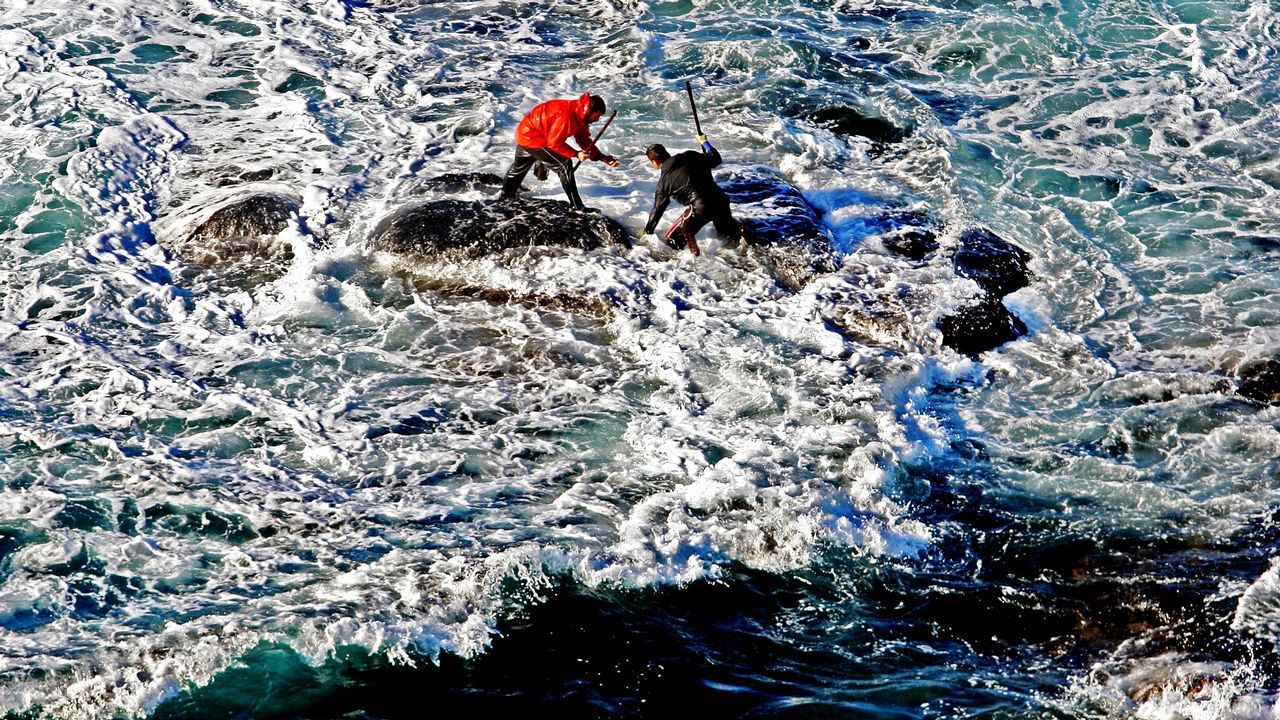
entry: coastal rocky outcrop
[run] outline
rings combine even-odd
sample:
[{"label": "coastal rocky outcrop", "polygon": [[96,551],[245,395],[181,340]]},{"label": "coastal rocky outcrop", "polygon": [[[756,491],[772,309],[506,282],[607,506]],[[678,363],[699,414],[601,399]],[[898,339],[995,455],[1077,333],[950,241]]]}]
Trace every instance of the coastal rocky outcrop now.
[{"label": "coastal rocky outcrop", "polygon": [[943,335],[943,344],[972,357],[1014,340],[1028,332],[1025,324],[1008,310],[1001,299],[1007,295],[1030,284],[1031,275],[1028,264],[1030,256],[1026,251],[1004,240],[985,228],[962,231],[959,246],[951,259],[956,275],[971,279],[979,285],[984,294],[940,319],[937,324]]},{"label": "coastal rocky outcrop", "polygon": [[[380,222],[371,234],[371,245],[374,249],[412,255],[426,259],[475,259],[508,250],[533,246],[557,246],[590,250],[613,244],[630,245],[630,239],[626,229],[613,219],[593,211],[577,212],[565,201],[525,197],[515,201],[503,201],[491,198],[473,200],[448,198],[423,201],[398,210]],[[496,195],[502,179],[492,174],[450,174],[428,181],[427,187],[442,194],[479,190]]]},{"label": "coastal rocky outcrop", "polygon": [[503,183],[503,177],[493,173],[446,173],[422,181],[422,189],[443,193],[458,193],[470,191],[483,191],[496,193]]},{"label": "coastal rocky outcrop", "polygon": [[1030,284],[1031,273],[1028,264],[1030,256],[1026,251],[1004,240],[985,228],[965,230],[960,237],[960,244],[953,256],[953,267],[957,275],[974,280],[993,298],[1001,298]]},{"label": "coastal rocky outcrop", "polygon": [[290,243],[281,241],[278,236],[294,221],[302,206],[301,197],[283,192],[260,191],[243,194],[225,202],[192,228],[179,234],[172,242],[175,250],[192,266],[205,269],[218,268],[220,276],[235,284],[253,286],[279,278],[293,258],[293,249]]},{"label": "coastal rocky outcrop", "polygon": [[1024,323],[1007,309],[998,297],[989,295],[978,300],[977,304],[967,305],[939,319],[936,324],[943,336],[943,344],[971,357],[977,356],[1026,334],[1027,329]]},{"label": "coastal rocky outcrop", "polygon": [[[588,250],[632,243],[628,231],[615,220],[595,211],[574,212],[566,202],[554,199],[523,197],[516,201],[495,200],[503,179],[490,173],[458,173],[439,176],[416,183],[415,190],[439,198],[414,203],[384,218],[371,233],[370,244],[373,249],[430,260],[470,260],[531,246],[555,246]],[[733,204],[735,216],[745,224],[752,242],[746,252],[760,263],[781,287],[794,292],[821,274],[835,271],[837,264],[829,230],[823,224],[820,212],[808,203],[800,192],[772,169],[751,166],[718,173],[718,180]],[[658,232],[662,232],[674,221],[678,208],[671,208]],[[469,199],[448,196],[478,192],[488,197]],[[715,231],[709,226],[702,235]]]}]

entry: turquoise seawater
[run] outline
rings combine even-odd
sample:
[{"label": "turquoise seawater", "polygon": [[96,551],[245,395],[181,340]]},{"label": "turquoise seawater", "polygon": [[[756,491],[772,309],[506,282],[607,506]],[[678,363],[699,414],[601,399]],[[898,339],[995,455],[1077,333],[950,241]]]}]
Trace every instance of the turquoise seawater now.
[{"label": "turquoise seawater", "polygon": [[[1273,718],[1280,685],[1280,413],[1241,390],[1249,368],[1280,354],[1280,57],[1280,7],[1266,1],[1028,0],[1024,2],[336,0],[321,2],[3,0],[0,16],[0,710],[18,718],[447,717],[1140,718]],[[699,259],[639,239],[634,248],[520,251],[467,262],[407,260],[369,249],[370,233],[395,210],[439,195],[426,181],[443,173],[505,172],[516,122],[538,101],[596,92],[619,114],[601,143],[623,166],[584,165],[577,178],[585,201],[639,234],[657,178],[640,153],[652,142],[694,147],[685,80],[696,88],[702,125],[726,159],[718,173],[771,172],[820,212],[839,262],[802,289],[785,288],[708,229]],[[942,346],[935,322],[975,292],[949,261],[963,231],[983,227],[1029,252],[1032,284],[1003,299],[1029,333],[975,359]],[[203,248],[190,230],[227,202],[255,191],[295,197],[299,208],[276,237]],[[886,250],[884,217],[925,217],[942,248],[915,262]],[[559,198],[557,184],[528,182],[530,195]]]}]

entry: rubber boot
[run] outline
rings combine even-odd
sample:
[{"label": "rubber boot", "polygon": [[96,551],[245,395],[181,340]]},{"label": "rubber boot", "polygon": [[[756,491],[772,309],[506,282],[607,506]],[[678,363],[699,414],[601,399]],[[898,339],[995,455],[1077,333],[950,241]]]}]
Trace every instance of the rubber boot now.
[{"label": "rubber boot", "polygon": [[685,239],[687,249],[695,256],[700,255],[700,249],[693,234],[690,233],[682,229],[682,233]]}]

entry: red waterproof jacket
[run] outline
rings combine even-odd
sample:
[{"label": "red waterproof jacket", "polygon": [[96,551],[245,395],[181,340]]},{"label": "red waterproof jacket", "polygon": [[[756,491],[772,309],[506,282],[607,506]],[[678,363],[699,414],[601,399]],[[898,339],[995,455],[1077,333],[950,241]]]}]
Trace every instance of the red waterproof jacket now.
[{"label": "red waterproof jacket", "polygon": [[571,158],[576,157],[576,151],[565,142],[567,138],[573,137],[581,148],[586,150],[591,160],[598,160],[604,155],[592,145],[586,118],[589,109],[590,93],[585,93],[576,100],[557,99],[544,102],[534,107],[520,122],[516,131],[516,141],[518,145],[530,148],[545,148],[560,155]]}]

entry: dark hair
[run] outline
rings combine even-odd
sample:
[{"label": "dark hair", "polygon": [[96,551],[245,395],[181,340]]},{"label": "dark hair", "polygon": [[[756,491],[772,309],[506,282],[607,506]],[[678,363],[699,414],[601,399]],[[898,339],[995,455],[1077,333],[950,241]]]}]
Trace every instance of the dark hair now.
[{"label": "dark hair", "polygon": [[589,99],[588,113],[597,112],[603,115],[606,109],[605,101],[599,96],[595,95],[591,95]]},{"label": "dark hair", "polygon": [[666,148],[660,143],[655,143],[648,147],[645,154],[651,160],[655,162],[662,163],[671,157]]}]

